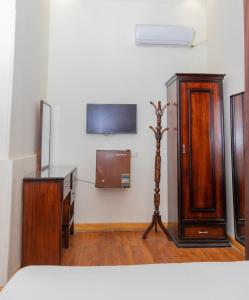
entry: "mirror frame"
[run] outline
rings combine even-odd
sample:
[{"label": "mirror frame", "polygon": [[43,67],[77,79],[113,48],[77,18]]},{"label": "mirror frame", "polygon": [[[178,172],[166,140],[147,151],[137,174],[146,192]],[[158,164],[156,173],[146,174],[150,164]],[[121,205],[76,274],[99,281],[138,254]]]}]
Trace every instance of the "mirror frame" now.
[{"label": "mirror frame", "polygon": [[241,180],[242,174],[239,177],[239,173],[243,172],[243,168],[244,164],[241,166],[242,158],[237,156],[237,137],[238,131],[239,129],[243,136],[243,151],[244,149],[243,160],[244,160],[245,153],[244,130],[244,116],[241,121],[242,122],[241,127],[237,128],[238,124],[237,123],[240,118],[236,116],[236,111],[240,110],[243,115],[244,109],[244,91],[230,96],[230,109],[231,131],[231,150],[232,172],[233,198],[234,218],[235,239],[245,247],[245,237],[244,233],[245,227],[245,209],[243,209],[243,202],[245,201],[244,194],[244,184]]},{"label": "mirror frame", "polygon": [[[41,100],[40,103],[40,121],[39,134],[39,138],[37,154],[37,171],[38,173],[49,168],[50,167],[51,157],[51,152],[50,154],[51,148],[51,114],[51,105],[46,102],[43,100]],[[43,124],[44,108],[46,105],[49,109],[50,116],[49,133],[50,136],[49,141],[49,160],[48,165],[44,166],[42,166],[42,138],[43,128]]]},{"label": "mirror frame", "polygon": [[[245,56],[245,90],[244,113],[245,116],[244,121],[245,131],[244,133],[245,137],[249,136],[249,118],[247,117],[249,114],[249,0],[244,0],[244,28],[245,52],[244,50]],[[246,222],[245,220],[246,251],[246,260],[249,260],[249,140],[247,137],[245,140],[245,216]]]}]

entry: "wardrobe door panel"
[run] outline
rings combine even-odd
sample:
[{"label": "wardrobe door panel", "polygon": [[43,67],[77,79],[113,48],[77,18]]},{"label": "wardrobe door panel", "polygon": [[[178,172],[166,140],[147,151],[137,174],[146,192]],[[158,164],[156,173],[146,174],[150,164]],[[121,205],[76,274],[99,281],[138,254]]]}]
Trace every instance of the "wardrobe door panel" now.
[{"label": "wardrobe door panel", "polygon": [[181,82],[181,122],[181,149],[182,179],[182,199],[183,219],[214,219],[221,220],[224,216],[224,209],[222,205],[223,189],[223,147],[222,132],[223,134],[222,119],[221,90],[218,82]]},{"label": "wardrobe door panel", "polygon": [[215,209],[215,204],[214,200],[215,198],[213,186],[214,186],[214,156],[212,144],[213,130],[212,121],[213,117],[212,102],[212,96],[209,90],[194,90],[190,90],[189,101],[189,148],[190,150],[189,155],[191,172],[190,173],[190,182],[191,186],[190,189],[190,206],[192,210],[198,210]]}]

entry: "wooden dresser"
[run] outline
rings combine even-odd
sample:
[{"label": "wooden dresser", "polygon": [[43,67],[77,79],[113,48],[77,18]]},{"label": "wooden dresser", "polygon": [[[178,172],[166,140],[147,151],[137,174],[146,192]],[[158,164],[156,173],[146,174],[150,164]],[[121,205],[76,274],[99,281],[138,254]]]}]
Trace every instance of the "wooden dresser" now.
[{"label": "wooden dresser", "polygon": [[226,205],[225,182],[223,117],[223,82],[224,75],[208,74],[175,74],[166,84],[167,88],[168,102],[171,103],[167,112],[168,131],[167,142],[168,164],[168,205],[169,231],[177,246],[185,247],[212,246],[229,246],[226,230]]},{"label": "wooden dresser", "polygon": [[70,167],[51,167],[38,174],[34,174],[24,178],[23,183],[23,215],[22,238],[22,266],[35,265],[60,265],[62,257],[62,247],[68,248],[69,244],[69,234],[73,234],[74,220],[74,206],[75,190],[77,174],[76,168]]}]

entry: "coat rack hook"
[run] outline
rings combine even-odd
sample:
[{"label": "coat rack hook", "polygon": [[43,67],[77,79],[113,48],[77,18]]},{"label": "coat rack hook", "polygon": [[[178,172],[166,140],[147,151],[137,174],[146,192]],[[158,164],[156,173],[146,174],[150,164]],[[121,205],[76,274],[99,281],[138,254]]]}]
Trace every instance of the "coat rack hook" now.
[{"label": "coat rack hook", "polygon": [[166,103],[163,107],[162,110],[162,114],[163,114],[166,108],[170,105],[172,105],[170,103]]},{"label": "coat rack hook", "polygon": [[149,127],[154,133],[156,137],[157,132],[155,128],[153,126],[149,126]]},{"label": "coat rack hook", "polygon": [[170,129],[168,128],[164,128],[161,133],[162,137],[164,133]]},{"label": "coat rack hook", "polygon": [[150,100],[150,104],[154,107],[155,111],[156,115],[158,110],[158,109],[155,103],[151,101]]}]

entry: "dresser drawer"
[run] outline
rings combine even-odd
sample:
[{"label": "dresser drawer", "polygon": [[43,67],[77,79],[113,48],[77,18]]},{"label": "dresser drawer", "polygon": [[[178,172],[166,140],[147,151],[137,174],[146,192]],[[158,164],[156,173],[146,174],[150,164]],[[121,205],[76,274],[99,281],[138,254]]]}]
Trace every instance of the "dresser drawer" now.
[{"label": "dresser drawer", "polygon": [[71,189],[71,179],[70,181],[71,177],[70,174],[67,176],[66,176],[63,182],[63,199],[65,199],[69,193]]},{"label": "dresser drawer", "polygon": [[207,238],[224,238],[225,234],[225,230],[224,226],[220,226],[220,225],[215,226],[195,225],[188,225],[183,228],[183,237],[186,238],[202,239]]}]

